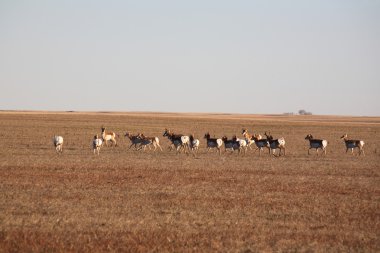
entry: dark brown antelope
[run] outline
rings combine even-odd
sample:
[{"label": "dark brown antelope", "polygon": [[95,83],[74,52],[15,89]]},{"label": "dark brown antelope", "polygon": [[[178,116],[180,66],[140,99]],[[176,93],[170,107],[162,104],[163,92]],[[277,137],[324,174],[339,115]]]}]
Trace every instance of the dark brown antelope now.
[{"label": "dark brown antelope", "polygon": [[154,147],[154,151],[156,151],[157,147],[162,151],[163,151],[159,143],[159,138],[157,137],[148,137],[143,134],[141,134],[140,137],[142,141],[140,145],[140,149],[143,149],[145,152],[145,149],[148,145],[149,149],[151,145]]},{"label": "dark brown antelope", "polygon": [[314,139],[312,135],[310,134],[308,134],[305,138],[305,140],[309,140],[310,146],[308,150],[308,155],[310,155],[310,149],[314,149],[315,147],[316,151],[316,152],[318,156],[318,151],[320,148],[325,155],[326,155],[326,149],[328,142],[327,140],[318,139]]},{"label": "dark brown antelope", "polygon": [[261,153],[264,147],[265,147],[269,149],[269,141],[266,139],[262,139],[262,136],[258,134],[257,136],[255,133],[252,137],[245,128],[244,130],[243,128],[242,133],[245,138],[251,140],[248,142],[247,140],[249,146],[253,143],[254,143],[259,151],[259,156],[261,156]]},{"label": "dark brown antelope", "polygon": [[232,151],[238,150],[239,154],[240,154],[241,151],[239,141],[238,141],[236,136],[233,136],[233,138],[229,140],[227,137],[228,136],[223,136],[222,138],[225,148],[225,152],[230,151],[234,152]]},{"label": "dark brown antelope", "polygon": [[281,156],[281,152],[283,149],[283,153],[285,157],[285,139],[282,137],[278,139],[274,139],[272,135],[270,135],[270,131],[267,135],[266,131],[264,135],[266,136],[269,143],[270,153],[272,153],[275,157],[275,153],[276,149],[279,149],[279,153],[278,156]]},{"label": "dark brown antelope", "polygon": [[210,149],[216,148],[219,153],[220,156],[221,152],[221,147],[223,144],[223,140],[219,138],[211,138],[209,133],[207,132],[204,136],[204,137],[206,140],[207,151],[205,152],[209,152]]},{"label": "dark brown antelope", "polygon": [[190,142],[189,144],[190,140],[189,136],[184,135],[180,135],[172,133],[170,130],[166,129],[165,130],[163,136],[168,138],[171,142],[172,144],[170,145],[174,146],[177,152],[177,154],[183,149],[186,154],[188,149],[189,151]]},{"label": "dark brown antelope", "polygon": [[142,141],[141,134],[134,135],[128,132],[126,132],[125,137],[129,138],[131,142],[131,146],[130,144],[129,149],[133,146],[134,146],[134,149],[137,150],[137,145],[141,145]]},{"label": "dark brown antelope", "polygon": [[365,144],[363,140],[349,140],[347,134],[345,134],[340,138],[344,140],[346,147],[346,154],[350,148],[351,149],[351,153],[354,154],[353,152],[354,148],[358,148],[359,150],[359,155],[363,154],[364,156],[364,144]]}]

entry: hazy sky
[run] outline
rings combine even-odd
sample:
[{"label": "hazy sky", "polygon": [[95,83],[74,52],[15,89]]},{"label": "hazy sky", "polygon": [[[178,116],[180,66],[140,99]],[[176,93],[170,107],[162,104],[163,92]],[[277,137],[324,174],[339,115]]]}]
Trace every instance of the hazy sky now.
[{"label": "hazy sky", "polygon": [[368,115],[380,116],[380,0],[318,0],[314,1],[296,0],[197,1],[162,0],[108,1],[0,0],[0,109],[114,111],[218,112],[234,113],[273,113],[296,112],[302,108],[315,114]]}]

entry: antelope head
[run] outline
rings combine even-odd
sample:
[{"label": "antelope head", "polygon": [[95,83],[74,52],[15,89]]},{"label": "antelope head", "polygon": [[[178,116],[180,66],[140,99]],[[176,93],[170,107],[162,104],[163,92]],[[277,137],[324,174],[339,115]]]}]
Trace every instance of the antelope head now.
[{"label": "antelope head", "polygon": [[313,137],[311,134],[308,134],[305,138],[306,140],[310,140],[314,138]]}]

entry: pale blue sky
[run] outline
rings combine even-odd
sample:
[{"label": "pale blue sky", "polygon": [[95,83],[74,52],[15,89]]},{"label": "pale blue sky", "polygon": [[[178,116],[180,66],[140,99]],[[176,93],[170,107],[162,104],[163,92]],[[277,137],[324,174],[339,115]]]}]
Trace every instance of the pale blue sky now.
[{"label": "pale blue sky", "polygon": [[380,116],[380,0],[329,0],[307,1],[302,0],[222,1],[147,1],[141,0],[137,1],[40,1],[0,0],[0,105],[0,109],[104,111],[224,112],[229,113],[272,113],[295,112],[302,108],[315,114],[358,115]]}]

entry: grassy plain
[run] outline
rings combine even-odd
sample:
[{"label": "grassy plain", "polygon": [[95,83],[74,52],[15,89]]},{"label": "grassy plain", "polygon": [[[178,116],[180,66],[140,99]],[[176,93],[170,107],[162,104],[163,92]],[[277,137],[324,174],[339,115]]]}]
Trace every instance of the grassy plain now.
[{"label": "grassy plain", "polygon": [[[0,112],[0,252],[7,252],[214,252],[260,252],[267,251],[308,252],[380,252],[380,118],[356,117],[257,115],[142,113],[98,113]],[[276,158],[250,151],[246,155],[205,153],[204,133],[208,131],[216,136],[240,134],[243,127],[260,134],[270,130],[274,137],[285,137],[287,155]],[[184,134],[194,133],[201,141],[201,148],[197,157],[167,151],[169,142],[161,136],[165,127]],[[128,150],[129,142],[123,135],[127,131],[159,137],[165,152],[140,151]],[[117,148],[103,147],[98,157],[93,155],[90,143],[102,125],[119,134]],[[308,142],[303,138],[309,133],[329,141],[327,156],[307,155]],[[345,154],[344,143],[338,138],[344,134],[365,140],[365,156]],[[57,155],[52,144],[53,134],[64,136],[63,155]]]}]

